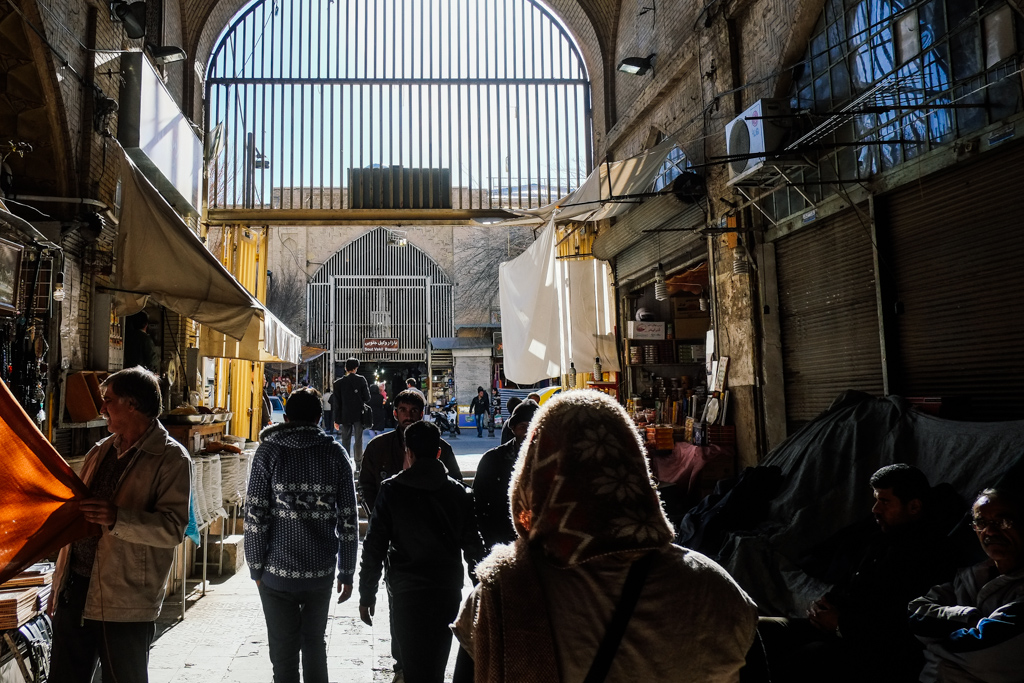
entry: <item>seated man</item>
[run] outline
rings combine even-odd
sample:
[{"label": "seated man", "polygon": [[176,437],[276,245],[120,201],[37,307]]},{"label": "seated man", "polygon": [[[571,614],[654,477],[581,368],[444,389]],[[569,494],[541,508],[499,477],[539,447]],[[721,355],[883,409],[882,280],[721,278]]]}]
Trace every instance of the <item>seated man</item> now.
[{"label": "seated man", "polygon": [[979,565],[959,570],[953,582],[935,586],[927,594],[910,602],[910,624],[912,632],[926,645],[925,664],[919,680],[923,682],[952,681],[984,681],[988,683],[1009,683],[1024,680],[1024,535],[1021,531],[1023,505],[1020,496],[1004,490],[986,489],[980,493],[973,505],[973,525],[981,545],[989,559]]},{"label": "seated man", "polygon": [[869,543],[854,572],[810,606],[806,619],[761,618],[758,625],[774,683],[800,681],[889,681],[912,681],[922,663],[920,648],[907,627],[904,603],[930,583],[953,574],[942,533],[930,522],[927,503],[931,486],[921,471],[904,463],[881,468],[870,477],[876,504],[871,508],[879,530]]},{"label": "seated man", "polygon": [[458,612],[465,573],[462,555],[472,571],[485,554],[474,517],[472,493],[466,486],[450,477],[439,459],[441,453],[439,429],[431,423],[417,422],[405,430],[409,467],[381,484],[363,545],[359,585],[361,619],[368,625],[372,624],[378,586],[384,564],[389,564],[386,579],[392,598],[393,637],[397,638],[406,682],[442,683],[450,650],[452,633],[449,626]]}]

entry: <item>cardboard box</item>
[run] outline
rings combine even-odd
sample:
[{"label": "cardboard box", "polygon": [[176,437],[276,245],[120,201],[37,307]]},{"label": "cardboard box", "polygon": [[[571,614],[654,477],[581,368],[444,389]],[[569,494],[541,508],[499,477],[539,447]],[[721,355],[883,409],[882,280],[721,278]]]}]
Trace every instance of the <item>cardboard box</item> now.
[{"label": "cardboard box", "polygon": [[702,312],[700,309],[699,297],[691,295],[672,296],[672,301],[674,317],[685,317],[689,315],[706,315],[706,311]]},{"label": "cardboard box", "polygon": [[628,323],[627,337],[631,339],[654,340],[665,340],[665,322],[652,322],[630,321]]},{"label": "cardboard box", "polygon": [[678,340],[698,340],[704,342],[711,323],[709,315],[700,317],[687,317],[674,319],[674,338]]}]

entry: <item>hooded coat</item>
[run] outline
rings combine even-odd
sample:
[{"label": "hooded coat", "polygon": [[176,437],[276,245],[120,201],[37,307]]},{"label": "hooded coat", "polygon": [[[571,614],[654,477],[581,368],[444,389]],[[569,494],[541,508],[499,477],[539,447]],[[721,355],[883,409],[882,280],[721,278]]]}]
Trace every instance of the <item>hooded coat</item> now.
[{"label": "hooded coat", "polygon": [[606,681],[674,681],[699,683],[737,681],[756,630],[756,606],[722,568],[705,556],[670,543],[673,535],[653,486],[639,434],[621,406],[599,391],[568,391],[544,405],[534,419],[517,462],[511,486],[511,511],[518,538],[513,545],[498,546],[478,568],[480,582],[466,601],[454,627],[457,638],[474,659],[475,679],[493,682],[547,682],[576,683],[585,679],[617,604],[629,569],[635,560],[651,552],[655,559]]}]

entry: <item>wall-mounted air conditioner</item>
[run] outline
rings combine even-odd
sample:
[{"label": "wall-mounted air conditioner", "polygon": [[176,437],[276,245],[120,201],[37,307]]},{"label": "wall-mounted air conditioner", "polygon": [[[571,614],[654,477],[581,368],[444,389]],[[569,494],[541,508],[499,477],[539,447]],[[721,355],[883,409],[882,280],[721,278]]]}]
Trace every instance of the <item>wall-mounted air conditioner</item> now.
[{"label": "wall-mounted air conditioner", "polygon": [[756,102],[739,116],[726,125],[725,131],[730,178],[728,185],[740,183],[756,184],[773,166],[772,155],[781,150],[788,140],[792,125],[788,101],[773,99],[763,99]]}]

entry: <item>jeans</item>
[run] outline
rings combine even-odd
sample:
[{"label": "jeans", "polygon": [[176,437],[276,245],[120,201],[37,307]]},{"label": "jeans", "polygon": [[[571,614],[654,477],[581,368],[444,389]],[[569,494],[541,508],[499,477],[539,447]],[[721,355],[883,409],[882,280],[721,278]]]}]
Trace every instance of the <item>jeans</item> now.
[{"label": "jeans", "polygon": [[486,413],[476,413],[475,416],[475,422],[478,434],[478,438],[482,436],[482,432],[485,425],[488,417]]},{"label": "jeans", "polygon": [[394,632],[400,646],[404,676],[407,683],[442,683],[451,647],[452,635],[449,625],[456,618],[461,601],[461,591],[457,589],[435,589],[401,593],[393,596],[393,608]]},{"label": "jeans", "polygon": [[325,633],[333,586],[314,590],[290,592],[273,590],[260,583],[259,592],[267,625],[269,648],[275,683],[299,683],[300,651],[301,656],[303,679],[305,683],[328,683]]},{"label": "jeans", "polygon": [[341,441],[342,445],[354,460],[356,472],[360,469],[363,456],[363,424],[360,422],[355,422],[349,425],[340,424]]},{"label": "jeans", "polygon": [[58,683],[90,683],[97,658],[101,661],[103,680],[121,683],[148,683],[148,651],[155,635],[155,622],[108,622],[82,619],[89,583],[89,578],[72,575],[57,602],[53,625],[53,636],[49,680]]}]

